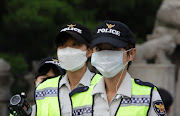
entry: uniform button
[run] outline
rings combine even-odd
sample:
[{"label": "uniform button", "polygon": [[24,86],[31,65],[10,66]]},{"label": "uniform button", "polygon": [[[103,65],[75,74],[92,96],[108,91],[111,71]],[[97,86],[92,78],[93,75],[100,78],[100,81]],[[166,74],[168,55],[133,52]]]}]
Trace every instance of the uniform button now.
[{"label": "uniform button", "polygon": [[115,99],[118,100],[121,96],[122,95],[116,95]]},{"label": "uniform button", "polygon": [[109,108],[107,108],[107,112],[109,112]]}]

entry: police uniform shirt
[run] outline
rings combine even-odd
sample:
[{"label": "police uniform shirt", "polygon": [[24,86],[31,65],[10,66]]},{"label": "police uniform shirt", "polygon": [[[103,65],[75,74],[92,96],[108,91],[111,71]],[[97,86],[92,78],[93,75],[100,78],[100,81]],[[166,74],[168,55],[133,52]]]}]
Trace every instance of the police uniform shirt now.
[{"label": "police uniform shirt", "polygon": [[[105,85],[104,78],[101,79],[99,83],[95,86],[92,92],[92,95],[94,95],[94,108],[93,106],[94,112],[94,116],[114,116],[118,107],[119,104],[121,100],[121,96],[123,98],[131,98],[131,77],[128,72],[127,72],[125,77],[120,86],[116,94],[113,99],[112,99],[110,103],[108,103],[107,96],[105,88]],[[151,107],[149,112],[149,116],[159,116],[156,112],[153,107],[153,102],[156,101],[160,100],[161,102],[161,98],[159,94],[156,90],[153,90],[152,97]],[[121,106],[123,105],[122,103]]]},{"label": "police uniform shirt", "polygon": [[32,107],[32,111],[31,116],[36,116],[35,112],[36,114],[36,105],[33,105]]},{"label": "police uniform shirt", "polygon": [[[59,95],[60,99],[61,115],[64,116],[72,116],[72,111],[71,102],[69,97],[69,93],[73,90],[71,90],[67,75],[67,72],[62,78],[59,85]],[[76,86],[76,88],[79,87],[86,86],[90,86],[90,84],[91,80],[94,75],[94,73],[90,72],[88,68],[87,69],[85,73],[80,81]],[[36,114],[36,109],[34,105],[33,108],[31,116],[35,116]]]},{"label": "police uniform shirt", "polygon": [[[59,88],[59,92],[60,102],[61,112],[62,116],[70,116],[72,115],[72,111],[71,102],[69,97],[69,93],[73,90],[71,90],[67,75],[67,73],[61,80],[59,86],[60,84]],[[85,86],[89,86],[92,78],[94,75],[94,73],[90,72],[88,68],[87,69],[85,73],[80,81],[76,86],[75,88]]]}]

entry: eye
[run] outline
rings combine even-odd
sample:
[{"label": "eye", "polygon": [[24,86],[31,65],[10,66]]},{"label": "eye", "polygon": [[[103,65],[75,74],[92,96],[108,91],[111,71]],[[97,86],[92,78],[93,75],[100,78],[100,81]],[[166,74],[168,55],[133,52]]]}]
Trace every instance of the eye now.
[{"label": "eye", "polygon": [[101,51],[102,49],[102,48],[97,46],[96,49],[96,51]]},{"label": "eye", "polygon": [[110,50],[119,50],[119,48],[117,47],[112,46]]},{"label": "eye", "polygon": [[111,50],[117,50],[119,48],[115,47],[112,47]]},{"label": "eye", "polygon": [[75,42],[74,41],[73,46],[77,46],[79,44]]}]

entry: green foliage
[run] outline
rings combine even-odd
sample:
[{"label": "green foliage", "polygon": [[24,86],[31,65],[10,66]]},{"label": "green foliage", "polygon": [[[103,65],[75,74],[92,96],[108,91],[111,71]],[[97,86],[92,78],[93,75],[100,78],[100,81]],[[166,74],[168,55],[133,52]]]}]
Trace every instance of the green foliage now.
[{"label": "green foliage", "polygon": [[132,31],[135,35],[136,41],[138,43],[143,43],[147,34],[151,33],[154,24],[156,12],[160,5],[163,0],[87,0],[39,0],[9,0],[5,2],[5,9],[6,13],[3,14],[3,18],[1,22],[2,26],[0,34],[0,52],[16,53],[20,54],[24,57],[28,64],[31,64],[31,60],[39,60],[49,55],[54,54],[56,50],[54,46],[54,41],[57,33],[60,27],[65,24],[70,22],[74,22],[83,24],[87,26],[92,30],[100,23],[105,20],[115,20],[120,21],[128,25]]},{"label": "green foliage", "polygon": [[[22,73],[31,68],[31,60],[39,60],[47,56],[54,55],[56,50],[54,45],[54,41],[57,33],[60,27],[65,24],[70,22],[74,22],[84,24],[92,30],[104,20],[113,20],[120,21],[128,25],[134,34],[137,43],[143,43],[147,34],[151,33],[155,20],[156,13],[162,1],[163,0],[0,0],[0,5],[0,57],[3,58],[11,64],[11,69],[14,74],[15,81],[12,87],[12,93],[16,94],[15,93],[28,90],[28,85],[26,81],[22,78]],[[9,54],[2,54],[7,53]]]},{"label": "green foliage", "polygon": [[19,74],[23,74],[27,69],[27,65],[28,66],[25,60],[22,55],[14,55],[10,54],[12,55],[8,54],[0,53],[0,58],[2,58],[8,62],[9,64],[10,62],[11,67],[11,71],[16,74],[21,73]]},{"label": "green foliage", "polygon": [[28,62],[29,63],[29,65],[32,60],[42,59],[41,58],[46,56],[52,54],[53,50],[54,41],[53,41],[56,35],[58,27],[67,22],[69,18],[69,17],[63,14],[65,13],[60,11],[65,11],[65,9],[69,7],[63,6],[64,5],[68,5],[63,2],[57,1],[59,0],[43,1],[37,1],[31,0],[27,1],[21,0],[12,0],[5,3],[7,4],[8,14],[3,17],[4,24],[3,27],[4,28],[2,36],[3,39],[0,40],[0,46],[4,52],[19,53],[23,54],[23,55]]},{"label": "green foliage", "polygon": [[95,18],[102,21],[107,20],[115,20],[120,21],[128,25],[132,31],[133,32],[137,34],[138,38],[143,38],[144,42],[145,40],[146,34],[147,34],[151,33],[154,25],[156,13],[162,1],[163,0],[101,0],[95,1],[97,0],[91,0],[91,2],[87,4],[94,4],[93,8],[91,9],[98,8]]}]

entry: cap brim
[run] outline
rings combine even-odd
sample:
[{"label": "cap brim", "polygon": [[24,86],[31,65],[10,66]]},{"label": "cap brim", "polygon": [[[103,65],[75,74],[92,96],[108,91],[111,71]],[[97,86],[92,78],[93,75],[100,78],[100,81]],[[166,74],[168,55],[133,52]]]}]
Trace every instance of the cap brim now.
[{"label": "cap brim", "polygon": [[110,37],[100,36],[102,37],[98,37],[93,40],[91,44],[90,48],[92,48],[96,45],[102,43],[106,43],[110,44],[119,48],[123,48],[129,44],[125,42],[121,40],[120,40]]},{"label": "cap brim", "polygon": [[[50,65],[48,66],[52,65],[56,66],[60,72],[61,74],[62,72],[60,71],[64,69],[61,69],[61,67],[55,64],[51,63],[44,63],[40,65],[39,66],[36,71],[36,75],[39,71],[40,73],[40,69],[41,71],[46,65]],[[37,76],[35,76],[35,79],[37,79]]]},{"label": "cap brim", "polygon": [[84,39],[78,34],[76,33],[78,32],[68,31],[65,31],[58,33],[58,36],[57,34],[55,42],[57,45],[58,39],[62,39],[62,37],[64,34],[68,34],[72,36],[75,40],[81,43],[86,43],[88,42]]}]

